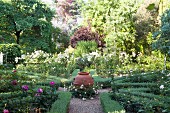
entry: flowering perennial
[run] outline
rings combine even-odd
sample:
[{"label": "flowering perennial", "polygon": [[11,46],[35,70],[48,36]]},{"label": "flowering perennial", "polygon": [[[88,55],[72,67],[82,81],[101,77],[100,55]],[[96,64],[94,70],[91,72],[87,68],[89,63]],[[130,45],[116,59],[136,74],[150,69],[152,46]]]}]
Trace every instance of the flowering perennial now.
[{"label": "flowering perennial", "polygon": [[22,87],[23,91],[27,91],[29,89],[28,85],[23,85]]}]

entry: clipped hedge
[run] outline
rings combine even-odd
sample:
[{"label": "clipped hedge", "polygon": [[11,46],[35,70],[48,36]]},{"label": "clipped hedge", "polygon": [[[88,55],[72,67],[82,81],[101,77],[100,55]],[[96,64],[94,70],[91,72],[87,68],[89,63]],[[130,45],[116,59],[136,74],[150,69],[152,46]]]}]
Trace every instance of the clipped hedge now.
[{"label": "clipped hedge", "polygon": [[110,94],[108,93],[101,93],[100,96],[101,105],[102,105],[104,113],[125,113],[125,111],[123,107],[123,106],[120,105],[117,101],[111,100]]},{"label": "clipped hedge", "polygon": [[[20,57],[21,55],[21,49],[19,45],[17,44],[0,44],[0,53],[1,51],[4,55],[5,54],[4,57],[4,61],[2,62],[9,63],[15,63],[15,57]],[[7,62],[6,60],[6,56],[5,55],[7,55]]]},{"label": "clipped hedge", "polygon": [[153,86],[154,87],[158,85],[155,83],[151,83],[147,82],[149,83],[145,82],[141,83],[135,83],[128,82],[124,83],[115,83],[114,86],[115,84],[118,89],[121,88],[134,87],[148,87]]},{"label": "clipped hedge", "polygon": [[112,87],[111,86],[111,78],[102,78],[99,76],[93,76],[95,84],[101,86],[102,84],[102,88]]},{"label": "clipped hedge", "polygon": [[52,105],[52,109],[51,107],[50,112],[47,113],[67,113],[67,112],[69,105],[72,95],[70,92],[59,92],[58,98]]}]

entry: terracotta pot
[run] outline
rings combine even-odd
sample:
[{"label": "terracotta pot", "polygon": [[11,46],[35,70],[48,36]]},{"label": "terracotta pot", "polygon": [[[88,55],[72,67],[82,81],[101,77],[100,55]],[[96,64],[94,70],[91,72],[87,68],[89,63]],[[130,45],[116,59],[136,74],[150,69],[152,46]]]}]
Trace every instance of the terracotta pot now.
[{"label": "terracotta pot", "polygon": [[85,86],[92,86],[94,84],[94,80],[93,79],[88,72],[79,72],[77,76],[75,78],[73,84],[76,86],[81,86],[83,84]]}]

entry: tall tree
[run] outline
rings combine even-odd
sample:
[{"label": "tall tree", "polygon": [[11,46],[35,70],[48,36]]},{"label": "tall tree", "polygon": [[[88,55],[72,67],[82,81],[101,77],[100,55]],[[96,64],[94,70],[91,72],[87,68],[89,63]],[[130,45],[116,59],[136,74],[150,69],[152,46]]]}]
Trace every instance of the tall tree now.
[{"label": "tall tree", "polygon": [[98,32],[103,34],[104,33],[106,37],[105,39],[107,47],[109,47],[112,49],[110,50],[121,51],[126,51],[126,52],[131,54],[133,50],[134,52],[135,50],[135,34],[136,32],[134,28],[133,15],[136,13],[137,7],[135,0],[97,0],[93,1],[88,0],[90,1],[86,2],[82,5],[82,9],[81,9],[83,17],[88,21],[91,21],[92,26],[94,30]]},{"label": "tall tree", "polygon": [[169,9],[167,10],[163,13],[163,14],[161,18],[161,23],[160,30],[156,32],[155,31],[154,38],[157,40],[153,43],[153,47],[160,50],[160,51],[166,55],[170,56],[170,9]]},{"label": "tall tree", "polygon": [[[3,38],[4,33],[6,34],[10,34],[12,38],[15,38],[16,43],[21,45],[28,46],[28,48],[31,44],[31,46],[38,45],[36,48],[38,47],[38,49],[44,49],[47,51],[49,51],[49,47],[52,42],[51,41],[51,32],[52,26],[51,22],[53,15],[54,17],[54,12],[48,7],[44,4],[40,2],[37,0],[11,0],[7,2],[3,1],[0,1],[0,28],[1,34],[0,34]],[[2,33],[3,30],[3,35]]]},{"label": "tall tree", "polygon": [[69,35],[72,35],[73,32],[72,31],[73,29],[74,31],[77,26],[78,22],[79,21],[77,21],[80,16],[79,7],[80,7],[77,2],[76,0],[56,0],[57,3],[56,4],[57,18],[55,18],[55,22],[56,26],[63,30],[63,31]]},{"label": "tall tree", "polygon": [[[154,33],[156,34],[153,35],[156,40],[153,44],[153,48],[156,49],[160,50],[165,56],[164,59],[164,70],[166,70],[166,59],[170,57],[170,9],[166,10],[163,14],[161,18],[161,23],[160,30]],[[170,60],[169,58],[168,61]]]}]

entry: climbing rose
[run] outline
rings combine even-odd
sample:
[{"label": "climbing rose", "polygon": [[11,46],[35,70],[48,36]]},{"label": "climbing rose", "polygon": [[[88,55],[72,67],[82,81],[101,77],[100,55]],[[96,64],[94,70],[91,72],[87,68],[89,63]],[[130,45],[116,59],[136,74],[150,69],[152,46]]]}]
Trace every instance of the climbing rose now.
[{"label": "climbing rose", "polygon": [[51,86],[54,86],[55,84],[54,80],[53,82],[52,80],[50,83]]},{"label": "climbing rose", "polygon": [[24,91],[27,91],[29,87],[27,86],[29,85],[23,85],[22,88]]},{"label": "climbing rose", "polygon": [[41,89],[40,87],[37,91],[38,93],[42,93],[43,91],[42,87]]},{"label": "climbing rose", "polygon": [[3,113],[9,113],[9,110],[5,109],[4,108]]}]

